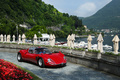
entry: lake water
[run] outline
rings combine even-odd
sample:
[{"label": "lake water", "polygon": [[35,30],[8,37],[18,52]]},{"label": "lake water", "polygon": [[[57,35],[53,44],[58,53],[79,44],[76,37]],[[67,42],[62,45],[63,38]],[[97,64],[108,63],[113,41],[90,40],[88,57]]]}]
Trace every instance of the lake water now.
[{"label": "lake water", "polygon": [[[104,45],[107,44],[111,46],[113,45],[113,44],[112,40],[114,36],[106,36],[102,38],[104,39],[103,43]],[[87,38],[75,38],[75,42],[78,42],[83,41],[87,42]],[[57,38],[56,41],[63,42],[67,42],[67,38]],[[95,37],[94,39],[93,37],[92,44],[97,44],[97,37]]]},{"label": "lake water", "polygon": [[[112,40],[114,37],[115,36],[108,35],[103,37],[104,41],[103,40],[103,45],[107,45],[105,44],[109,45],[113,47],[113,43]],[[87,42],[87,38],[75,38],[75,42],[78,42],[83,41]],[[63,42],[67,42],[67,38],[57,38],[56,41]],[[93,37],[92,44],[97,44],[97,37],[95,37],[94,39]],[[119,48],[120,46],[120,41],[119,43]],[[120,39],[120,34],[119,37]],[[120,49],[119,50],[120,52]]]}]

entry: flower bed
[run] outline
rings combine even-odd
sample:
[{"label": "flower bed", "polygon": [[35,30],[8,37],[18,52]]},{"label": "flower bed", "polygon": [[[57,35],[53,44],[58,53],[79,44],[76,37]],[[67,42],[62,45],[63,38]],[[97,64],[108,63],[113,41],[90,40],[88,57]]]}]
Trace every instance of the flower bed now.
[{"label": "flower bed", "polygon": [[0,59],[0,80],[31,80],[34,78],[29,75],[31,74],[28,74],[28,73],[24,71],[19,68],[18,68],[12,63],[6,61],[2,59]]}]

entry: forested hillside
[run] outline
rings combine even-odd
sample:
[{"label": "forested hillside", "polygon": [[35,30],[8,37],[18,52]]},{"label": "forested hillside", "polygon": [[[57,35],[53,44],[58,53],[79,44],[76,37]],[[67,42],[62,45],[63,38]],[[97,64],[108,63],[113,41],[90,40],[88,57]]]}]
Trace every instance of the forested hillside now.
[{"label": "forested hillside", "polygon": [[[70,16],[70,15],[66,13],[62,13],[60,12],[53,6],[49,4],[45,4],[42,0],[0,0],[0,34],[5,34],[16,35],[16,26],[18,26],[18,30],[19,34],[26,33],[27,36],[32,35],[32,37],[35,32],[39,37],[41,32],[42,33],[49,32],[47,33],[51,33],[54,32],[56,34],[50,27],[60,27],[59,33],[61,33],[66,35],[64,37],[69,34],[73,32],[74,34],[75,28],[81,28],[82,26],[82,21],[77,18],[79,17],[74,16]],[[24,24],[28,26],[29,30],[19,26],[20,24]],[[59,34],[56,36],[60,36],[63,37]],[[38,33],[39,32],[40,30],[40,33]],[[34,27],[36,28],[33,28]],[[33,29],[30,29],[31,28]]]},{"label": "forested hillside", "polygon": [[88,28],[101,29],[106,29],[111,28],[109,29],[115,28],[120,29],[120,0],[112,0],[111,2],[101,9],[95,14],[94,15],[83,19],[83,24],[88,26]]}]

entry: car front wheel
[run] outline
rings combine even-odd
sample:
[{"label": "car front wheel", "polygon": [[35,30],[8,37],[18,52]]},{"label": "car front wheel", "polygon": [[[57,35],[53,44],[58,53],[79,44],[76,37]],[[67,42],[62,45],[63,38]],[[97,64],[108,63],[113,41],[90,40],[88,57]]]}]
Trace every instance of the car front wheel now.
[{"label": "car front wheel", "polygon": [[17,58],[17,59],[20,63],[22,61],[22,57],[20,53],[18,53]]},{"label": "car front wheel", "polygon": [[39,58],[38,61],[38,66],[43,67],[41,68],[45,67],[44,62],[45,61],[41,58]]}]

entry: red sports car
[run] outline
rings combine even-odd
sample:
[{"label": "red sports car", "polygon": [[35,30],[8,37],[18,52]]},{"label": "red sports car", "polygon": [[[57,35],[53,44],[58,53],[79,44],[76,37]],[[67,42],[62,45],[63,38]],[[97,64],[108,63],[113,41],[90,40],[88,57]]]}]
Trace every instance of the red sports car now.
[{"label": "red sports car", "polygon": [[19,62],[23,60],[28,61],[29,61],[33,62],[37,64],[41,67],[50,66],[65,66],[67,62],[65,56],[65,55],[60,52],[58,53],[54,53],[50,52],[47,48],[33,47],[31,48],[30,48],[26,50],[21,50],[18,52],[17,59]]}]

